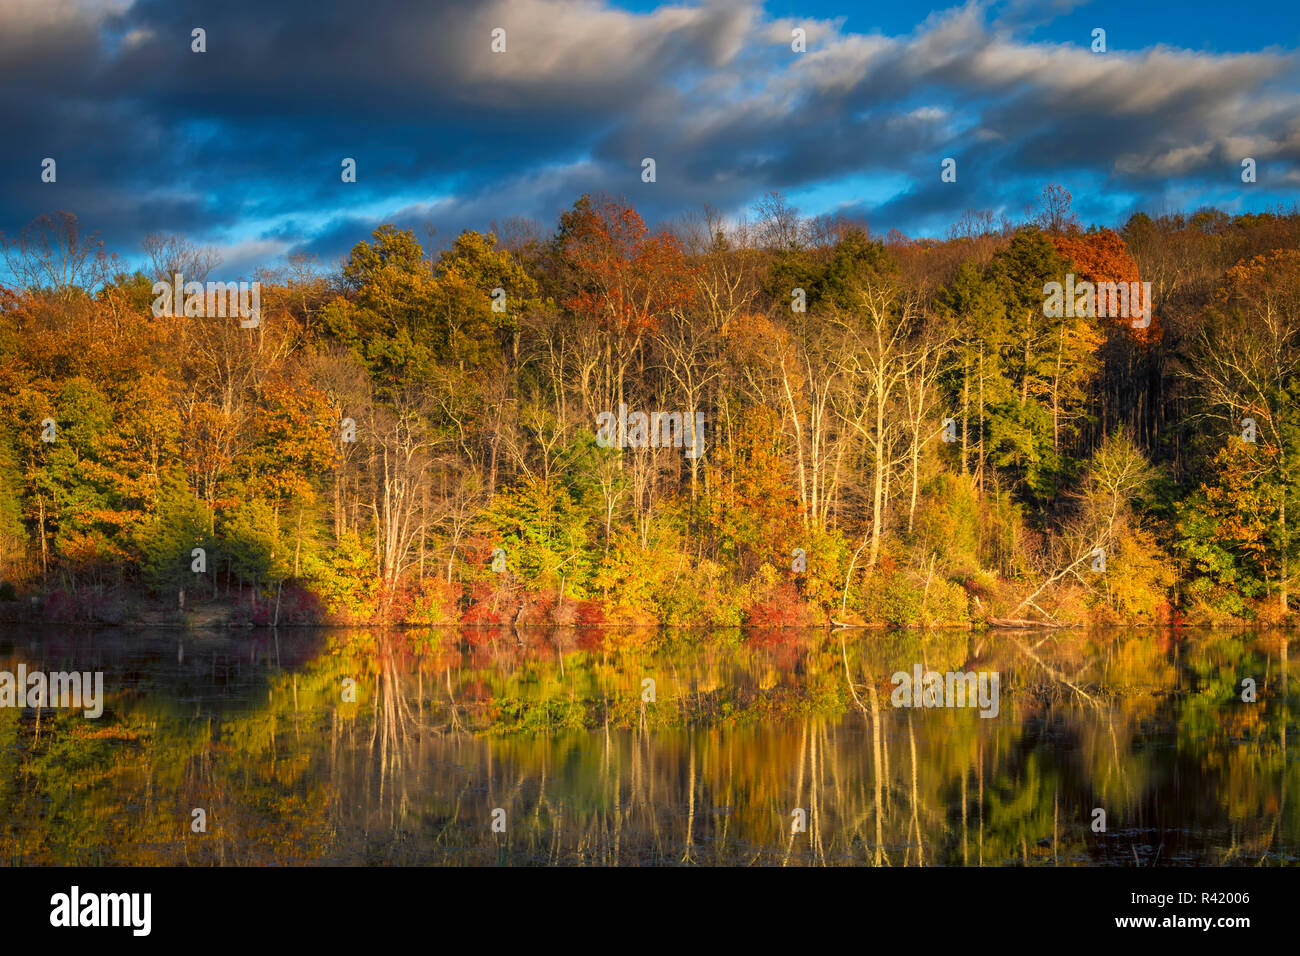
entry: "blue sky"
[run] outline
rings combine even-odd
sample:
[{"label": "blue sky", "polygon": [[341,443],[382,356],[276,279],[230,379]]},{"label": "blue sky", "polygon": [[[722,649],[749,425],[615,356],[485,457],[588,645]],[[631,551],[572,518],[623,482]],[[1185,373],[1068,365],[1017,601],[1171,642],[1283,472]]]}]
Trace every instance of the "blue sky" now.
[{"label": "blue sky", "polygon": [[[968,208],[1021,219],[1047,183],[1064,184],[1083,220],[1117,226],[1135,211],[1177,212],[1214,204],[1231,213],[1289,207],[1300,197],[1300,16],[1296,6],[1153,2],[850,3],[831,0],[740,0],[672,5],[598,0],[492,0],[482,3],[327,0],[8,0],[0,6],[1,230],[10,236],[40,214],[67,209],[133,264],[147,232],[179,233],[222,251],[226,279],[306,251],[330,265],[381,222],[394,222],[445,244],[460,231],[522,217],[552,231],[558,214],[586,191],[621,195],[657,224],[709,204],[731,217],[744,216],[767,191],[780,191],[806,214],[843,213],[863,217],[874,231],[940,236]],[[491,29],[507,29],[506,53],[490,52]],[[357,183],[341,182],[342,158],[357,159]],[[807,30],[807,52],[790,51],[791,28]],[[207,30],[207,53],[191,52],[191,29]],[[1256,159],[1258,182],[1241,183],[1240,162]],[[57,182],[40,182],[44,157],[57,159]],[[942,159],[957,160],[957,182],[940,181]],[[640,181],[644,157],[656,160],[656,182]],[[1106,53],[1089,49],[1097,27],[1106,30]]]},{"label": "blue sky", "polygon": [[[1208,2],[1204,0],[1148,0],[1098,0],[1094,2],[1035,0],[1031,2],[989,4],[992,13],[1009,21],[1021,21],[1029,30],[1023,35],[1032,41],[1066,43],[1090,36],[1094,27],[1107,28],[1109,42],[1116,48],[1141,49],[1159,42],[1193,51],[1222,52],[1252,52],[1274,43],[1294,50],[1300,43],[1300,12],[1287,0],[1247,3]],[[763,5],[770,16],[794,19],[805,16],[827,19],[843,18],[845,31],[861,33],[880,32],[893,35],[909,32],[922,23],[932,11],[946,9],[910,3],[858,3],[839,0],[774,0]],[[653,10],[657,4],[638,2],[622,4],[625,9],[644,11]]]}]

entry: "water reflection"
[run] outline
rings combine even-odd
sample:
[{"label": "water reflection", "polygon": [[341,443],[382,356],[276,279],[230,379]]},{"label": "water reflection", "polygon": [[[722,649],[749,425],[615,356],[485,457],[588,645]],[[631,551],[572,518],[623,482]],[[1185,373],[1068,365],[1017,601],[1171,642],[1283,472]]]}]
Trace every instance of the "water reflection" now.
[{"label": "water reflection", "polygon": [[[0,859],[14,864],[388,864],[1151,865],[1295,863],[1297,764],[1286,748],[1295,713],[1289,685],[1287,638],[1275,632],[907,633],[578,631],[572,629],[495,632],[333,630],[197,634],[61,630],[0,636],[0,670],[103,670],[106,708],[98,721],[65,710],[0,708]],[[921,670],[996,672],[1001,706],[991,720],[972,708],[895,707],[891,674]],[[1256,682],[1255,702],[1241,700],[1244,678]],[[196,832],[196,808],[205,814],[206,832]]]}]

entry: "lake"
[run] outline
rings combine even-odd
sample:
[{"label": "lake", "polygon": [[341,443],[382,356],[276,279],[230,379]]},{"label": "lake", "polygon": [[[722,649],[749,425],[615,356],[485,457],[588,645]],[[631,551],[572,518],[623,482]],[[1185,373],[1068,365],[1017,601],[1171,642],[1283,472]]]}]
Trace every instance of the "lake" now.
[{"label": "lake", "polygon": [[[1300,858],[1300,763],[1288,747],[1298,711],[1288,672],[1290,634],[1241,630],[993,632],[754,631],[278,629],[223,632],[64,627],[0,632],[0,673],[101,672],[104,710],[95,720],[69,708],[0,706],[0,860],[9,864],[218,864],[1082,866],[1295,864]],[[931,673],[969,675],[970,698],[953,700],[953,680],[930,685]],[[916,675],[934,694],[901,699],[901,688]]]}]

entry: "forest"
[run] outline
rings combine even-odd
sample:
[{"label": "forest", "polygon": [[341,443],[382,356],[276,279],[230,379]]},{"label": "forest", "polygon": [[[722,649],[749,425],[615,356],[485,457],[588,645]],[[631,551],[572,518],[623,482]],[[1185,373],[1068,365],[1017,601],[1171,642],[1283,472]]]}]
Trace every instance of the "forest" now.
[{"label": "forest", "polygon": [[[0,616],[13,620],[262,624],[563,625],[983,627],[1013,620],[1046,624],[1294,624],[1289,592],[1300,469],[1300,210],[1233,216],[1217,210],[1131,216],[1120,230],[1079,223],[1065,188],[1049,185],[1021,222],[971,210],[941,239],[913,239],[838,216],[806,217],[775,192],[738,220],[707,209],[652,230],[626,199],[583,195],[552,225],[517,218],[436,246],[436,236],[383,224],[333,267],[305,254],[259,271],[260,322],[198,315],[153,316],[156,280],[229,281],[217,252],[177,235],[149,235],[134,271],[64,211],[2,238],[10,282],[0,292]],[[1082,300],[1076,308],[1046,308],[1051,284],[1150,283],[1150,314],[1137,322]]]}]

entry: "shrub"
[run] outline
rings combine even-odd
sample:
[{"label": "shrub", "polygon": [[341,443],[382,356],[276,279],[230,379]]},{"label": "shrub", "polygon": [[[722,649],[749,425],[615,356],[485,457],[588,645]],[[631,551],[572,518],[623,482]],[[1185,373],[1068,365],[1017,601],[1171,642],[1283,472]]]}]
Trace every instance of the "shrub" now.
[{"label": "shrub", "polygon": [[407,588],[399,599],[399,603],[394,609],[396,618],[405,624],[420,625],[440,625],[453,623],[457,620],[459,603],[463,592],[461,586],[441,578],[428,577],[422,582],[416,582]]}]

